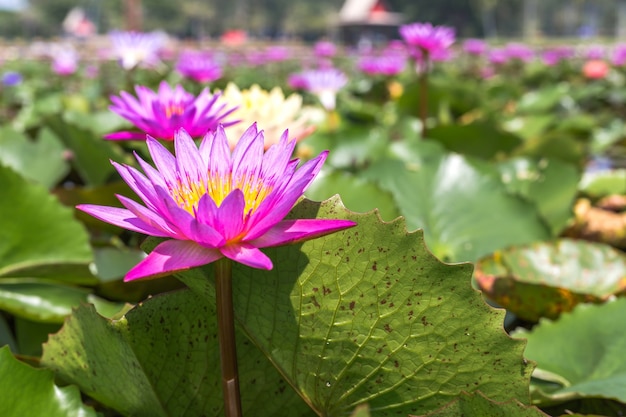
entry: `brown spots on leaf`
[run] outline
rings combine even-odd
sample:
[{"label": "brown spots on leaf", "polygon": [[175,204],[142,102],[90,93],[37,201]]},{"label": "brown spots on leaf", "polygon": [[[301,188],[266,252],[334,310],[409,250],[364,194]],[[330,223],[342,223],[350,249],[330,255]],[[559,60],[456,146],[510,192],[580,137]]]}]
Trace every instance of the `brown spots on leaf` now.
[{"label": "brown spots on leaf", "polygon": [[351,301],[353,302],[350,302],[349,307],[350,310],[354,310],[355,305],[355,301]]},{"label": "brown spots on leaf", "polygon": [[371,268],[373,271],[377,271],[377,263],[375,260],[374,263],[373,263]]},{"label": "brown spots on leaf", "polygon": [[312,295],[311,300],[315,307],[319,308],[321,307],[317,300],[315,296],[313,296]]},{"label": "brown spots on leaf", "polygon": [[389,324],[387,324],[389,323],[385,324],[384,329],[386,332],[391,333],[393,330]]},{"label": "brown spots on leaf", "polygon": [[426,316],[422,316],[421,321],[422,323],[425,327],[431,324],[431,323],[428,322]]},{"label": "brown spots on leaf", "polygon": [[328,288],[324,286],[323,285],[322,291],[323,289],[323,295],[325,296],[333,292]]}]

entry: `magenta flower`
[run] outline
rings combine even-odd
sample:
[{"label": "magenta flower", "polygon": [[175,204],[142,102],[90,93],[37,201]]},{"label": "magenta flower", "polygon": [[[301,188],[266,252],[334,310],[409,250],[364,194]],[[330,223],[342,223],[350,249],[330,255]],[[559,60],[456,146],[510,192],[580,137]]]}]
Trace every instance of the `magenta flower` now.
[{"label": "magenta flower", "polygon": [[520,43],[508,43],[504,49],[510,61],[511,60],[518,60],[524,62],[528,62],[534,59],[535,53],[532,48],[524,44]]},{"label": "magenta flower", "polygon": [[397,75],[405,69],[407,60],[405,55],[394,53],[389,53],[387,54],[362,56],[357,63],[358,69],[367,74],[372,75],[379,75],[390,76]]},{"label": "magenta flower", "polygon": [[198,148],[190,135],[182,129],[178,131],[174,140],[175,156],[156,140],[150,137],[146,141],[156,169],[135,155],[145,174],[130,166],[113,163],[122,178],[141,199],[144,206],[124,196],[117,196],[124,208],[80,204],[77,208],[101,220],[132,231],[169,239],[161,243],[143,260],[126,274],[125,281],[160,276],[210,263],[224,257],[254,268],[270,270],[273,266],[272,261],[259,248],[272,247],[309,239],[354,226],[353,221],[325,219],[305,219],[283,220],[318,173],[326,158],[327,150],[298,168],[298,159],[290,160],[296,141],[289,141],[287,130],[279,141],[264,153],[264,134],[253,124],[242,136],[232,153],[224,130],[220,125],[216,132],[207,134]]},{"label": "magenta flower", "polygon": [[173,140],[177,130],[183,128],[194,138],[202,137],[209,131],[214,131],[220,123],[228,127],[237,121],[225,121],[226,117],[235,110],[235,108],[225,109],[226,103],[218,101],[220,94],[211,94],[206,87],[197,97],[185,90],[178,84],[173,90],[164,80],[156,93],[145,86],[135,86],[138,99],[126,92],[122,91],[119,97],[115,96],[111,97],[113,104],[109,109],[131,122],[143,132],[118,132],[105,135],[105,139],[118,140],[143,140],[146,134],[158,139]]},{"label": "magenta flower", "polygon": [[67,49],[59,51],[52,56],[53,60],[51,66],[52,71],[57,74],[63,76],[68,76],[73,74],[77,71],[78,67],[79,58],[77,53],[72,49]]},{"label": "magenta flower", "polygon": [[317,42],[314,46],[314,55],[319,58],[330,58],[336,55],[337,51],[337,47],[334,43],[327,41],[323,40]]},{"label": "magenta flower", "polygon": [[222,77],[222,68],[210,54],[194,51],[185,51],[180,56],[176,65],[176,70],[182,75],[199,83],[208,83],[216,80]]},{"label": "magenta flower", "polygon": [[481,39],[472,38],[470,39],[466,39],[463,43],[463,49],[467,54],[476,56],[480,56],[484,55],[487,51],[488,47],[487,43]]},{"label": "magenta flower", "polygon": [[448,49],[455,41],[455,32],[453,28],[444,26],[434,26],[429,23],[411,23],[413,24],[402,25],[399,29],[400,34],[406,43],[410,46],[415,47],[427,53],[431,54],[439,51]]}]

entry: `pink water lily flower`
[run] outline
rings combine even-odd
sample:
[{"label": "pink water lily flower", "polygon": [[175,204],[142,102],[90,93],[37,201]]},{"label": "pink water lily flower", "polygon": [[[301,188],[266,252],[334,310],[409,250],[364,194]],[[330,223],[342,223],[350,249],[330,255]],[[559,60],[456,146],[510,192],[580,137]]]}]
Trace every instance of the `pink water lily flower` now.
[{"label": "pink water lily flower", "polygon": [[448,49],[455,41],[455,32],[453,28],[445,26],[435,26],[430,23],[421,23],[417,22],[400,26],[399,31],[400,35],[409,46],[415,47],[424,52],[431,54],[435,53],[439,51]]},{"label": "pink water lily flower", "polygon": [[142,261],[127,273],[125,281],[160,276],[210,263],[224,257],[252,267],[267,270],[273,267],[272,260],[258,248],[277,246],[309,239],[344,229],[355,225],[353,221],[326,219],[284,219],[320,170],[327,156],[327,150],[298,168],[298,159],[290,160],[295,144],[286,131],[277,143],[264,152],[264,134],[253,124],[243,135],[232,153],[224,130],[220,125],[216,132],[207,134],[198,147],[186,130],[179,130],[174,138],[175,157],[157,140],[147,137],[147,146],[157,169],[135,155],[145,174],[130,166],[113,163],[122,178],[141,199],[144,206],[124,196],[117,196],[124,208],[80,204],[77,208],[101,220],[135,232],[169,239],[161,243]]},{"label": "pink water lily flower", "polygon": [[173,140],[177,130],[183,128],[194,138],[199,138],[203,136],[209,131],[214,131],[220,123],[227,127],[238,121],[226,119],[236,108],[226,108],[227,104],[219,99],[220,93],[211,94],[207,87],[196,97],[178,84],[173,88],[163,81],[156,92],[144,86],[135,86],[137,98],[122,90],[119,97],[115,96],[111,97],[113,104],[109,109],[125,118],[135,125],[140,131],[129,131],[117,132],[105,135],[105,139],[116,140],[145,140],[146,134],[158,139]]}]

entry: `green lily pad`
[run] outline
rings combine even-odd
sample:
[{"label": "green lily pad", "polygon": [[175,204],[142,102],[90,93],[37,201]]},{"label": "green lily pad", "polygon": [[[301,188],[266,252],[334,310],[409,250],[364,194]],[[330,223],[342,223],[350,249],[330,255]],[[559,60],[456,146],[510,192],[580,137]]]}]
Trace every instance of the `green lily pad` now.
[{"label": "green lily pad", "polygon": [[556,160],[543,159],[539,160],[518,157],[509,160],[498,165],[503,182],[510,191],[530,200],[535,204],[542,217],[549,226],[553,236],[558,236],[573,216],[573,205],[577,194],[580,177],[579,169],[571,164]]},{"label": "green lily pad", "polygon": [[36,369],[15,359],[7,347],[1,347],[0,352],[0,393],[0,414],[4,417],[14,417],[35,416],[58,417],[78,416],[83,417],[96,417],[96,412],[90,407],[85,406],[82,402],[80,393],[75,386],[60,387],[54,384],[54,374],[48,370]]},{"label": "green lily pad", "polygon": [[41,184],[48,188],[53,188],[69,171],[69,166],[63,155],[64,148],[53,133],[48,129],[41,130],[36,140],[30,140],[27,136],[8,127],[0,128],[0,163],[12,168],[26,178]]},{"label": "green lily pad", "polygon": [[[366,403],[381,417],[431,411],[444,405],[463,391],[480,391],[499,401],[515,398],[527,402],[528,374],[530,367],[521,357],[523,345],[514,343],[502,330],[504,311],[489,308],[470,284],[471,264],[447,265],[440,262],[425,248],[421,232],[407,233],[405,221],[381,222],[375,213],[360,214],[348,212],[336,197],[320,204],[303,199],[294,209],[291,216],[299,218],[342,218],[357,221],[356,227],[297,245],[269,249],[265,252],[273,259],[274,269],[270,271],[255,270],[238,264],[233,265],[233,288],[236,318],[247,334],[319,415],[348,415],[358,405]],[[213,294],[211,282],[191,272],[177,274],[188,286],[209,299]]]},{"label": "green lily pad", "polygon": [[447,149],[453,152],[485,159],[492,159],[498,156],[505,156],[511,152],[522,143],[522,140],[514,134],[497,129],[494,125],[482,122],[478,122],[473,124],[463,125],[446,125],[438,126],[428,130],[428,138],[433,139],[439,142]]},{"label": "green lily pad", "polygon": [[29,276],[54,278],[59,280],[93,284],[95,280],[88,271],[88,265],[92,258],[88,236],[82,225],[73,218],[73,210],[63,206],[41,186],[30,183],[10,169],[0,165],[0,182],[2,186],[0,204],[0,276],[8,277]]},{"label": "green lily pad", "polygon": [[623,321],[619,319],[626,314],[626,298],[619,298],[601,305],[580,304],[572,312],[563,314],[557,321],[542,320],[532,331],[516,331],[514,337],[525,338],[528,342],[525,354],[527,358],[537,362],[532,391],[534,401],[537,405],[557,403],[584,398],[594,398],[613,399],[625,404],[626,363],[623,359],[623,353],[626,348],[626,336]]},{"label": "green lily pad", "polygon": [[521,113],[546,113],[556,108],[567,95],[570,89],[570,85],[566,83],[559,83],[559,84],[528,92],[520,98],[517,104],[517,110]]},{"label": "green lily pad", "polygon": [[516,247],[501,251],[479,262],[475,276],[476,284],[488,297],[522,318],[535,321],[542,317],[555,318],[563,312],[572,310],[580,302],[602,302],[613,295],[621,293],[626,289],[626,256],[608,245],[583,241],[562,239],[554,242],[543,242],[524,247]]},{"label": "green lily pad", "polygon": [[377,209],[380,215],[383,220],[391,220],[399,216],[398,210],[392,197],[389,193],[383,190],[373,182],[350,173],[338,171],[323,171],[315,180],[307,190],[306,195],[309,199],[320,201],[327,199],[337,194],[340,194],[345,205],[353,211],[362,212],[366,212]]},{"label": "green lily pad", "polygon": [[613,194],[619,194],[626,195],[626,169],[617,169],[613,170],[610,170],[594,172],[589,172],[584,174],[580,182],[579,187],[580,191],[594,198],[598,198]]},{"label": "green lily pad", "polygon": [[478,392],[473,394],[463,393],[456,400],[442,408],[433,412],[419,417],[456,417],[460,416],[467,417],[547,417],[549,416],[535,407],[530,407],[515,400],[504,402],[495,402]]},{"label": "green lily pad", "polygon": [[502,183],[498,172],[491,164],[444,151],[432,142],[421,141],[412,143],[398,143],[393,146],[394,157],[379,160],[364,172],[365,177],[378,183],[382,188],[391,192],[402,215],[406,218],[409,230],[423,228],[428,248],[439,258],[448,261],[474,261],[495,251],[509,246],[524,244],[549,238],[550,234],[535,207],[532,203],[510,193]]},{"label": "green lily pad", "polygon": [[122,160],[121,156],[114,149],[114,145],[109,141],[104,140],[89,130],[77,126],[66,120],[60,115],[53,115],[46,118],[46,123],[63,143],[73,156],[71,160],[72,165],[86,184],[95,186],[102,185],[112,178],[116,178],[117,174],[109,160],[114,160],[118,161]]},{"label": "green lily pad", "polygon": [[355,167],[377,158],[384,153],[388,145],[389,139],[385,130],[368,126],[348,125],[333,131],[321,131],[315,132],[305,140],[304,145],[312,147],[314,155],[324,150],[331,150],[328,156],[327,165],[339,168],[347,168],[351,169]]},{"label": "green lily pad", "polygon": [[[99,402],[125,415],[160,417],[193,416],[223,416],[223,407],[215,312],[210,300],[198,296],[187,289],[153,297],[138,305],[119,320],[111,321],[98,315],[92,305],[81,305],[68,320],[60,332],[51,336],[44,348],[42,364],[53,370],[63,379],[79,386],[82,391]],[[285,382],[254,345],[239,334],[238,342],[239,371],[244,415],[283,416],[310,417],[314,415],[309,408]]]},{"label": "green lily pad", "polygon": [[8,312],[16,316],[39,322],[52,323],[62,323],[67,316],[71,314],[72,309],[83,303],[90,302],[96,304],[100,313],[104,315],[115,315],[124,308],[124,303],[112,303],[93,295],[89,289],[66,285],[48,280],[26,279],[9,279],[5,278],[0,280],[0,309]]}]

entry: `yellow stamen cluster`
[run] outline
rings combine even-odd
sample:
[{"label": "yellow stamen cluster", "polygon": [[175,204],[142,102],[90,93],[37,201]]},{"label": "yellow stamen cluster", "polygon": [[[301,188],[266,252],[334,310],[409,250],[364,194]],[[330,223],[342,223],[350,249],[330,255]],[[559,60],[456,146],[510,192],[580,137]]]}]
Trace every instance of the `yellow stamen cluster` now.
[{"label": "yellow stamen cluster", "polygon": [[178,180],[178,183],[170,187],[170,193],[173,198],[180,207],[192,214],[197,207],[199,200],[203,195],[208,194],[218,207],[219,207],[225,198],[235,189],[239,189],[243,192],[245,203],[244,214],[249,214],[256,210],[264,199],[268,196],[274,187],[272,184],[267,184],[263,179],[256,176],[245,175],[233,179],[232,174],[225,177],[221,176],[210,176],[207,181],[199,180],[194,180],[187,178]]},{"label": "yellow stamen cluster", "polygon": [[164,104],[163,108],[167,118],[169,119],[170,118],[174,115],[182,115],[184,112],[184,107],[182,104],[178,103],[169,103],[165,105]]}]

